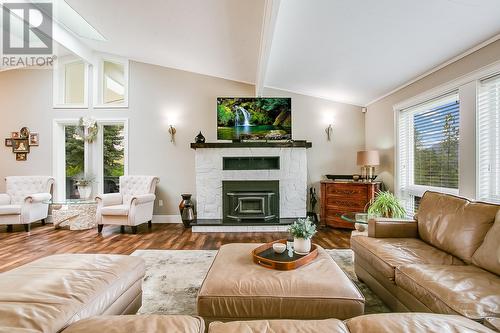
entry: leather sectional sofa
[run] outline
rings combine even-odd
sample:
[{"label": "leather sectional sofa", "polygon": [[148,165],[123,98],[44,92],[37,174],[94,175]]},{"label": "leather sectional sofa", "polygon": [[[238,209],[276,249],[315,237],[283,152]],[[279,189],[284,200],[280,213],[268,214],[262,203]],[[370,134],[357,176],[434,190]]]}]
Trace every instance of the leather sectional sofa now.
[{"label": "leather sectional sofa", "polygon": [[132,316],[108,316],[91,318],[80,321],[67,328],[63,333],[93,333],[97,332],[116,333],[128,332],[175,333],[220,333],[292,333],[296,332],[319,333],[392,333],[409,332],[413,333],[446,332],[465,332],[494,333],[491,329],[476,322],[460,316],[414,313],[408,314],[380,314],[360,316],[343,321],[337,319],[315,320],[266,320],[222,322],[211,322],[208,328],[204,326],[204,321],[200,317],[156,315]]},{"label": "leather sectional sofa", "polygon": [[373,219],[369,221],[368,236],[354,236],[351,240],[351,246],[355,255],[355,272],[393,311],[400,312],[410,311],[460,315],[480,322],[487,317],[500,317],[500,206],[491,204],[469,201],[463,198],[427,191],[422,198],[414,221],[397,221],[385,219]]},{"label": "leather sectional sofa", "polygon": [[4,273],[0,274],[0,332],[58,332],[75,322],[88,317],[99,315],[110,315],[135,314],[142,305],[142,283],[145,273],[145,265],[143,260],[137,257],[118,255],[88,254],[64,254],[45,257]]}]

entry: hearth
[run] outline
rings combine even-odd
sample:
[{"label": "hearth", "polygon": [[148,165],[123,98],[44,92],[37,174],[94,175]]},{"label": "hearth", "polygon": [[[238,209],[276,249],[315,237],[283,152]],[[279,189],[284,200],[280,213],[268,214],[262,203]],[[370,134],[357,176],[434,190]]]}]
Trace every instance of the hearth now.
[{"label": "hearth", "polygon": [[265,223],[273,223],[279,220],[279,181],[269,180],[271,181],[223,181],[223,220],[230,222],[254,223],[258,222]]}]

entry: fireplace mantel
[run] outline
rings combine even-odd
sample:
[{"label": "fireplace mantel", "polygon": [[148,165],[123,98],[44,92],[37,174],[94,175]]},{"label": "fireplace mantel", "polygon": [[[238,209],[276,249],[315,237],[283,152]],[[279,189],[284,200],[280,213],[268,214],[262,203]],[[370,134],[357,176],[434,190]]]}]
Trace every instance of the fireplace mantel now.
[{"label": "fireplace mantel", "polygon": [[199,143],[191,143],[191,148],[194,149],[217,148],[311,148],[313,143],[305,141],[300,141],[295,141],[275,142],[271,141],[265,142],[221,142]]}]

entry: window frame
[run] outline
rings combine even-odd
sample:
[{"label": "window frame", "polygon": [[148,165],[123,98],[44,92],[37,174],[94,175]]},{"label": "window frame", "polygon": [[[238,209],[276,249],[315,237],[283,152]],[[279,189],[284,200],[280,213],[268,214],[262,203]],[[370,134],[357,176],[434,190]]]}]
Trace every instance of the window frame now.
[{"label": "window frame", "polygon": [[[394,156],[393,167],[394,191],[398,197],[400,188],[399,151],[400,149],[398,135],[399,111],[457,90],[459,91],[460,107],[460,121],[459,166],[459,186],[458,195],[474,199],[478,198],[477,186],[478,180],[477,163],[478,159],[477,114],[477,106],[479,81],[496,73],[500,73],[500,61],[495,62],[463,75],[455,79],[442,84],[393,105],[393,109],[394,129],[393,127]],[[474,159],[470,158],[472,156],[476,157]]]},{"label": "window frame", "polygon": [[[96,140],[92,143],[84,142],[84,165],[85,175],[91,175],[95,177],[95,181],[92,187],[93,194],[103,193],[104,166],[103,157],[103,125],[124,125],[124,175],[128,175],[129,149],[129,133],[128,118],[123,118],[115,117],[113,118],[95,118],[99,127],[99,131]],[[79,118],[67,118],[63,119],[53,119],[53,174],[56,180],[54,191],[54,200],[65,200],[66,196],[66,180],[65,151],[65,126],[73,126],[78,125]]]},{"label": "window frame", "polygon": [[[52,85],[53,90],[52,103],[54,109],[89,109],[89,73],[91,68],[89,64],[82,59],[78,57],[73,55],[69,55],[57,59],[54,64],[53,71],[53,76]],[[80,104],[67,104],[59,102],[62,96],[64,100],[65,88],[65,73],[64,69],[67,64],[75,63],[77,62],[83,62],[84,66],[84,103]]]},{"label": "window frame", "polygon": [[[98,62],[95,66],[94,74],[93,87],[93,107],[96,109],[121,109],[129,107],[129,60],[124,58],[123,58],[105,54],[99,57]],[[110,104],[105,104],[103,101],[104,95],[103,91],[104,69],[104,63],[105,61],[123,65],[124,69],[124,77],[125,81],[124,94],[124,100],[122,103]]]},{"label": "window frame", "polygon": [[[478,200],[495,203],[496,204],[500,203],[500,197],[496,198],[486,197],[481,197],[481,179],[482,177],[480,167],[480,142],[481,138],[480,127],[479,109],[480,103],[481,87],[482,81],[488,80],[489,78],[500,77],[500,68],[499,70],[481,78],[477,80],[476,91],[476,146],[476,154],[475,158],[477,167],[476,170],[476,196]],[[497,134],[500,135],[500,129]]]}]

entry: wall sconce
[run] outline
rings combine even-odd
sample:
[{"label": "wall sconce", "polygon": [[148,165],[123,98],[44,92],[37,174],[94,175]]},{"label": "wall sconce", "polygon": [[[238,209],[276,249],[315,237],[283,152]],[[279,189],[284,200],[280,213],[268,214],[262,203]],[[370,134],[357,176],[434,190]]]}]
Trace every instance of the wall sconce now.
[{"label": "wall sconce", "polygon": [[175,138],[176,130],[173,126],[174,125],[170,125],[168,131],[171,137],[171,140],[169,140],[173,143],[175,142]]},{"label": "wall sconce", "polygon": [[330,141],[331,141],[331,135],[333,131],[332,124],[328,124],[330,125],[325,129],[325,131],[327,135],[327,140]]}]

